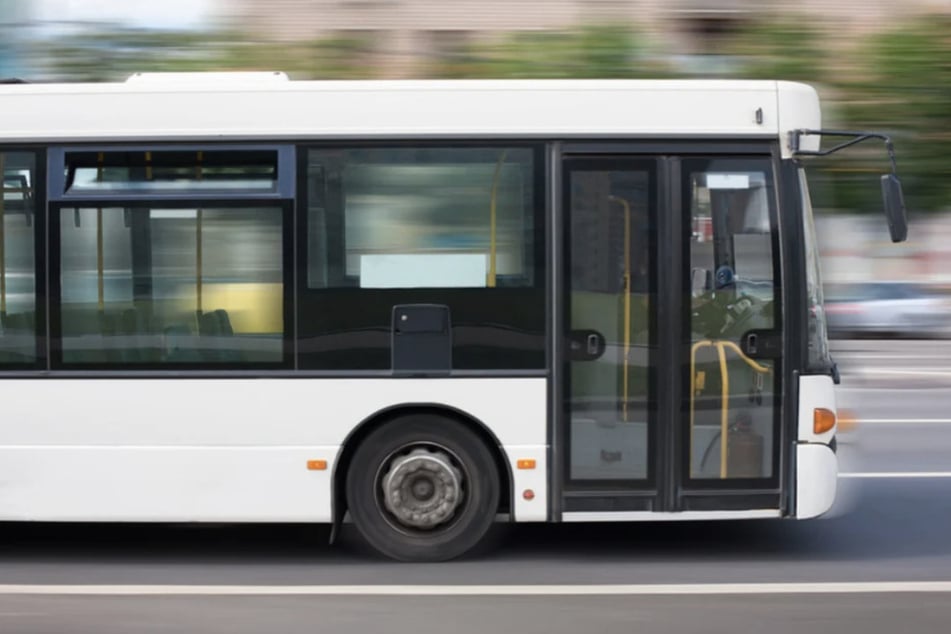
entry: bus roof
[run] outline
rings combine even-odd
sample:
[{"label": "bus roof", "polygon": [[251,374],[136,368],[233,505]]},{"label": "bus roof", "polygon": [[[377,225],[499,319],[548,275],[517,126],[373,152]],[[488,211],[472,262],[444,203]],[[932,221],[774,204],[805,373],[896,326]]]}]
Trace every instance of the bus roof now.
[{"label": "bus roof", "polygon": [[567,138],[632,137],[784,137],[790,129],[820,127],[819,101],[813,87],[791,82],[715,80],[432,80],[410,81],[283,81],[266,72],[239,76],[209,74],[204,82],[194,74],[150,78],[144,75],[125,83],[0,84],[0,142],[271,139],[416,137],[479,137],[483,136]]}]

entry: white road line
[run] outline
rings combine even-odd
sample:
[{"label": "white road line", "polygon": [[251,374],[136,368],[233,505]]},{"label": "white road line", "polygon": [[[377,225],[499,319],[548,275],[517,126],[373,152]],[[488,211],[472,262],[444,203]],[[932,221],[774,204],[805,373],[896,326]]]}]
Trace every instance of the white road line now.
[{"label": "white road line", "polygon": [[915,376],[938,377],[947,378],[951,377],[951,370],[923,370],[911,368],[899,368],[895,369],[889,368],[863,368],[852,373],[852,376],[872,375],[885,376]]},{"label": "white road line", "polygon": [[837,352],[833,351],[833,357],[837,359],[841,359],[843,363],[869,359],[894,360],[909,360],[913,361],[932,360],[947,360],[947,354],[935,353],[924,354],[880,353],[848,352],[842,351]]},{"label": "white road line", "polygon": [[850,473],[838,473],[839,478],[932,478],[951,478],[951,472],[852,472]]},{"label": "white road line", "polygon": [[951,424],[951,419],[926,418],[920,419],[885,418],[879,419],[872,419],[858,418],[850,422],[856,425],[873,424],[880,424],[884,425],[891,424]]},{"label": "white road line", "polygon": [[780,583],[645,584],[577,585],[379,585],[301,586],[183,585],[0,585],[0,595],[141,596],[248,596],[253,595],[374,596],[534,596],[597,595],[673,595],[778,594],[939,593],[951,593],[951,581],[906,581],[902,582]]}]

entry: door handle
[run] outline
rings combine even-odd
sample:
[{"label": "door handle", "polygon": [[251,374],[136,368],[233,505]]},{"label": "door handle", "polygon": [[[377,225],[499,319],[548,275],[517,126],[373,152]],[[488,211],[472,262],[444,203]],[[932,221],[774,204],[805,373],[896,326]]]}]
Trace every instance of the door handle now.
[{"label": "door handle", "polygon": [[757,355],[757,340],[758,338],[756,333],[749,333],[747,337],[746,353],[751,356]]},{"label": "door handle", "polygon": [[600,348],[599,338],[597,334],[591,333],[586,337],[587,345],[587,354],[591,356],[597,356],[599,352]]}]

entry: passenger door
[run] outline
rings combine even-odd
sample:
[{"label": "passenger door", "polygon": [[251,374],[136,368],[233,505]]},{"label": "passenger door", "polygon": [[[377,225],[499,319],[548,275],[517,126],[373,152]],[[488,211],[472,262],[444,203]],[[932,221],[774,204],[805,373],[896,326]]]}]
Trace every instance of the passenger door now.
[{"label": "passenger door", "polygon": [[563,513],[611,514],[661,511],[779,509],[780,356],[783,342],[776,199],[771,158],[705,154],[643,154],[629,153],[566,156],[562,162],[564,255],[560,388],[562,392],[559,430],[564,488]]}]

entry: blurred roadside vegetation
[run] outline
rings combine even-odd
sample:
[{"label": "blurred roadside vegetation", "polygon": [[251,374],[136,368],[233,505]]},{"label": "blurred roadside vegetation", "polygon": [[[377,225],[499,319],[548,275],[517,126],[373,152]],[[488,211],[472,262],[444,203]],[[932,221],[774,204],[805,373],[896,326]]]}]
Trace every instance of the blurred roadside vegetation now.
[{"label": "blurred roadside vegetation", "polygon": [[[527,32],[503,34],[477,44],[463,44],[430,56],[417,74],[443,78],[693,78],[700,77],[765,78],[805,81],[817,86],[824,101],[824,128],[871,129],[893,134],[909,209],[916,213],[951,209],[951,16],[938,14],[912,18],[860,38],[847,39],[832,26],[820,27],[798,15],[768,15],[738,23],[706,40],[705,50],[684,55],[670,49],[675,44],[660,40],[661,35],[625,26],[590,26],[562,32]],[[52,60],[48,75],[68,81],[120,80],[137,71],[254,70],[284,70],[297,79],[374,78],[382,74],[377,43],[358,36],[294,43],[257,40],[248,34],[220,31],[201,33],[106,31],[64,38],[43,57]],[[881,207],[878,176],[887,165],[882,146],[869,143],[845,155],[824,160],[821,198],[836,210],[877,213]]]}]

